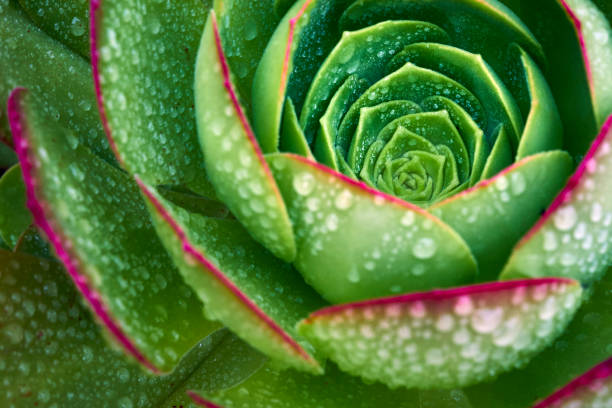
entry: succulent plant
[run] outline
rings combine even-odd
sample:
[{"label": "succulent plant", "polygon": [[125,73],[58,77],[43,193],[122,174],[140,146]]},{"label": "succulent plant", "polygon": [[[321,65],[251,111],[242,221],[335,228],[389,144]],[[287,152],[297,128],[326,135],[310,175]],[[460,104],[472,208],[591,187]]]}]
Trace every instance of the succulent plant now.
[{"label": "succulent plant", "polygon": [[174,2],[161,0],[0,0],[0,84],[2,107],[0,125],[0,275],[0,398],[7,407],[179,407],[437,407],[446,408],[607,407],[612,405],[612,276],[607,272],[612,259],[612,184],[606,175],[612,165],[612,7],[607,0],[183,0]]}]

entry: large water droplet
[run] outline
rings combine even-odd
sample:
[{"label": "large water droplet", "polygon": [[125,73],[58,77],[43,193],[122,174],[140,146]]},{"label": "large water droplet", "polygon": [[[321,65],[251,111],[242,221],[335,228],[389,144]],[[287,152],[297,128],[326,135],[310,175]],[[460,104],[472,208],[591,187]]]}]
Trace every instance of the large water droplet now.
[{"label": "large water droplet", "polygon": [[577,215],[576,211],[574,207],[570,205],[562,208],[557,211],[554,216],[554,223],[557,228],[562,231],[566,231],[571,229],[575,224],[577,220]]},{"label": "large water droplet", "polygon": [[302,195],[306,195],[310,194],[313,190],[315,185],[315,181],[313,176],[309,173],[301,173],[303,174],[296,175],[293,181],[293,185],[294,189],[298,194]]},{"label": "large water droplet", "polygon": [[416,258],[423,259],[428,259],[434,256],[436,252],[437,248],[437,244],[433,239],[429,238],[422,238],[417,241],[412,250],[413,254]]}]

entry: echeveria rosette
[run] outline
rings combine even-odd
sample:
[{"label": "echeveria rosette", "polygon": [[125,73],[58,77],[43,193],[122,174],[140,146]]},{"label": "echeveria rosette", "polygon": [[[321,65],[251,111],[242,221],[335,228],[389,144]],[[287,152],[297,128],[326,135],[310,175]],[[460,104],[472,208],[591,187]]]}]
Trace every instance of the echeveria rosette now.
[{"label": "echeveria rosette", "polygon": [[[610,192],[605,170],[610,162],[612,49],[609,44],[610,7],[604,2],[549,0],[535,6],[523,1],[284,1],[144,2],[139,0],[75,2],[58,13],[46,1],[1,1],[0,88],[6,93],[12,138],[2,123],[3,146],[14,147],[20,162],[0,179],[1,296],[4,307],[1,348],[11,356],[2,362],[4,395],[15,407],[33,402],[141,406],[202,404],[206,406],[371,406],[526,407],[610,356],[609,275]],[[544,401],[539,406],[606,401],[609,363],[603,363]],[[75,294],[58,259],[103,329],[95,329],[90,312],[73,301]],[[129,362],[105,345],[102,335],[133,357]],[[91,50],[79,24],[91,17]],[[155,378],[139,371],[135,361],[155,374],[173,373]],[[54,253],[43,242],[31,223],[42,231]],[[15,154],[1,155],[9,166]]]}]

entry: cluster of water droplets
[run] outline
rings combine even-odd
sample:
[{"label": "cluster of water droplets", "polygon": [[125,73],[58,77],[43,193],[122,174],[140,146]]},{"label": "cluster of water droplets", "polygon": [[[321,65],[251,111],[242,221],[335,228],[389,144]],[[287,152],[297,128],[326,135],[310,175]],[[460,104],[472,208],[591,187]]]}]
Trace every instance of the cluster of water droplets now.
[{"label": "cluster of water droplets", "polygon": [[612,223],[612,204],[603,197],[608,197],[612,194],[612,190],[607,181],[607,174],[612,167],[612,150],[610,146],[610,137],[607,137],[593,157],[586,162],[585,171],[581,178],[577,187],[570,192],[563,204],[553,213],[551,217],[542,227],[533,245],[539,245],[544,254],[546,269],[554,269],[556,275],[572,277],[588,281],[595,279],[605,270],[610,262],[610,249],[612,245],[612,235],[609,230]]},{"label": "cluster of water droplets", "polygon": [[427,388],[464,386],[490,378],[500,372],[519,366],[550,343],[551,339],[561,332],[579,305],[580,287],[565,283],[552,282],[518,286],[513,288],[444,296],[424,297],[348,308],[312,319],[304,329],[310,339],[345,370],[369,380],[380,380],[393,387],[401,386]]},{"label": "cluster of water droplets", "polygon": [[205,8],[191,10],[189,6],[173,7],[156,2],[145,9],[137,4],[120,6],[105,2],[98,29],[98,49],[100,76],[104,104],[112,135],[117,143],[127,167],[153,184],[184,184],[198,192],[207,183],[202,175],[204,166],[201,149],[197,140],[193,101],[194,61],[205,18]]}]

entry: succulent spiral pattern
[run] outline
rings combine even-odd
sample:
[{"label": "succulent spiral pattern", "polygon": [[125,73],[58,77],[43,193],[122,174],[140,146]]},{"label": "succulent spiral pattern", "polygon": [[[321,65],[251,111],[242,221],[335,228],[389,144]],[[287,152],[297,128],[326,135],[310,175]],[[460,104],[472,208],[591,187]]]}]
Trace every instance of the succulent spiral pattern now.
[{"label": "succulent spiral pattern", "polygon": [[[263,0],[96,0],[65,3],[59,0],[0,0],[0,88],[8,115],[0,114],[0,168],[8,167],[0,179],[0,398],[17,407],[39,404],[53,406],[187,406],[367,408],[374,406],[461,408],[523,408],[540,400],[538,408],[610,403],[612,374],[609,347],[612,337],[610,274],[612,238],[612,83],[612,9],[606,0]],[[586,373],[550,397],[543,398],[581,372]],[[109,337],[124,351],[108,347]]]},{"label": "succulent spiral pattern", "polygon": [[[310,148],[318,161],[355,179],[364,181],[371,187],[424,207],[429,206],[489,178],[515,161],[533,154],[562,147],[562,128],[553,96],[537,63],[545,64],[544,53],[536,38],[510,9],[495,3],[434,1],[425,3],[402,1],[399,7],[393,2],[354,2],[347,7],[327,12],[339,16],[323,31],[330,37],[319,48],[306,48],[301,38],[287,92],[288,96],[280,126],[280,150],[303,154]],[[304,12],[310,13],[300,35],[318,43],[311,21],[320,21],[320,8],[306,4]],[[255,95],[273,93],[263,78],[267,73],[262,69],[255,80]],[[275,148],[269,129],[262,123],[258,129],[264,148]],[[267,106],[255,105],[255,117],[268,117]],[[534,100],[539,101],[541,107],[530,110]],[[274,49],[269,49],[264,57],[273,58]],[[484,37],[494,35],[494,41]]]}]

